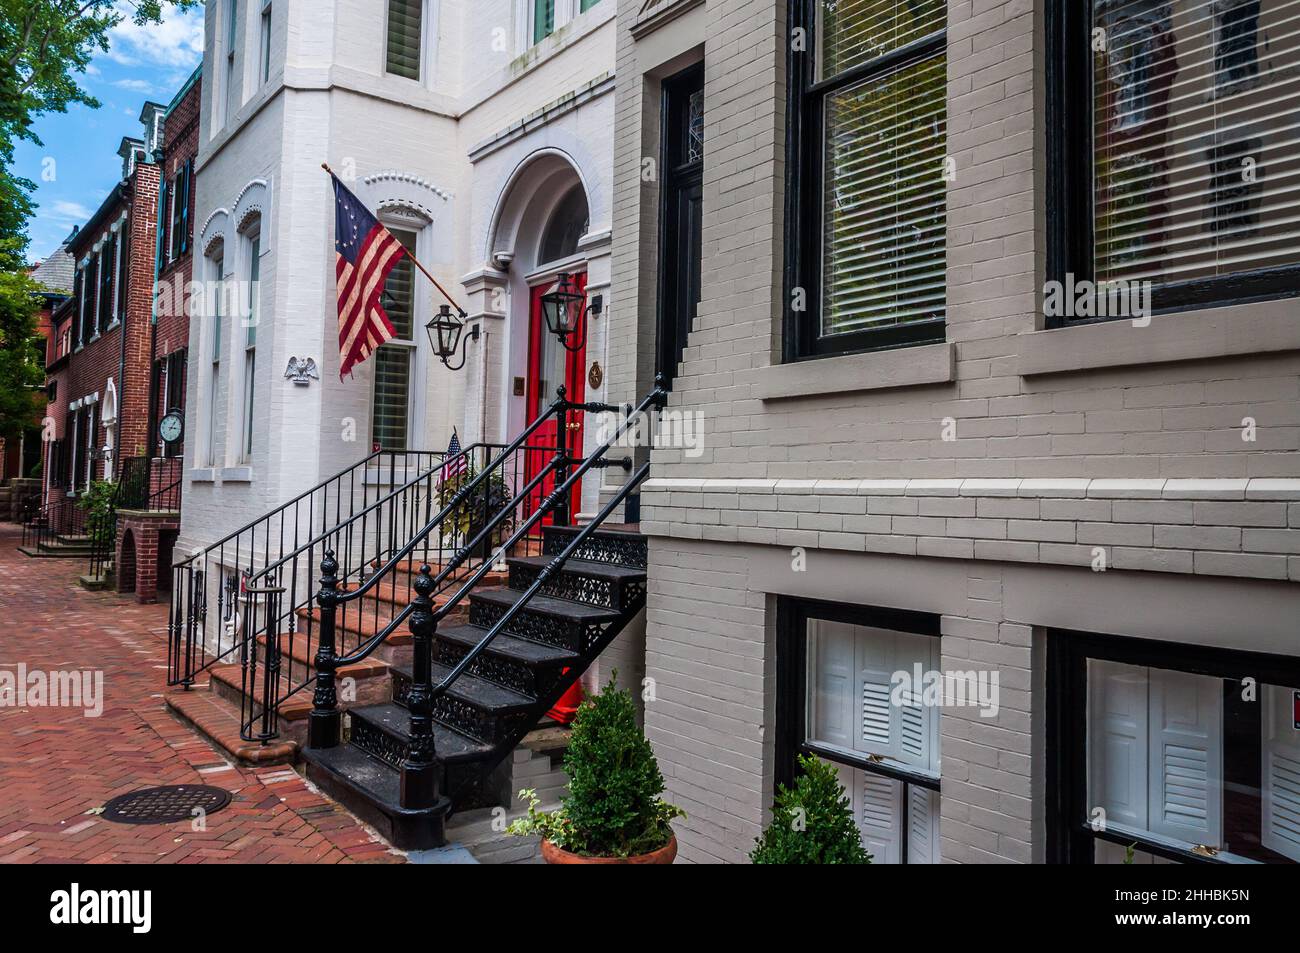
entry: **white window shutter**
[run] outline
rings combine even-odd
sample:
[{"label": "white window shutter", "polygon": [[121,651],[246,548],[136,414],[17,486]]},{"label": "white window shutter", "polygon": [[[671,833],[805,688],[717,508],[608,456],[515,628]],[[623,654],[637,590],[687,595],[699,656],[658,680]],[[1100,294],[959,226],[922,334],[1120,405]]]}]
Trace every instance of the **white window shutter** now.
[{"label": "white window shutter", "polygon": [[854,750],[860,709],[855,676],[855,639],[852,627],[815,620],[810,640],[810,669],[814,675],[813,684],[809,686],[809,705],[808,720],[811,738],[847,750]]},{"label": "white window shutter", "polygon": [[844,766],[838,766],[839,780],[850,794],[854,816],[864,845],[876,864],[896,864],[900,862],[901,784],[888,778]]},{"label": "white window shutter", "polygon": [[900,708],[891,704],[892,676],[896,668],[896,643],[891,635],[879,636],[873,632],[868,637],[856,639],[857,689],[859,708],[855,750],[897,759],[901,754],[902,718]]},{"label": "white window shutter", "polygon": [[1222,837],[1222,681],[1211,677],[1150,668],[1149,761],[1149,829],[1152,833],[1195,844],[1220,847]]},{"label": "white window shutter", "polygon": [[939,864],[939,839],[940,801],[938,792],[912,785],[908,790],[909,801],[908,864]]},{"label": "white window shutter", "polygon": [[1107,821],[1142,830],[1147,829],[1148,811],[1147,783],[1148,705],[1148,676],[1145,668],[1094,659],[1089,662],[1090,711],[1089,768],[1089,818],[1094,808],[1104,809]]},{"label": "white window shutter", "polygon": [[1261,839],[1263,846],[1300,863],[1300,731],[1294,727],[1293,689],[1266,685],[1263,692],[1262,745],[1262,824]]}]

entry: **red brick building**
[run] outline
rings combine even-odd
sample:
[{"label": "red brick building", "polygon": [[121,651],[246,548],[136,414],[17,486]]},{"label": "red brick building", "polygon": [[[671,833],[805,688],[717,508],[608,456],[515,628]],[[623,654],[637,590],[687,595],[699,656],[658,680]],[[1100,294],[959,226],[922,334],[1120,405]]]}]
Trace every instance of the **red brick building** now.
[{"label": "red brick building", "polygon": [[[68,298],[71,292],[73,276],[73,261],[66,249],[67,240],[61,247],[30,269],[30,277],[40,285],[40,309],[37,319],[37,334],[45,341],[46,363],[49,363],[49,341],[52,335],[53,315]],[[0,436],[0,482],[37,476],[44,459],[42,452],[42,415],[36,414],[26,431],[17,438],[6,440]]]},{"label": "red brick building", "polygon": [[149,452],[149,408],[151,388],[152,322],[160,170],[151,155],[161,131],[163,106],[147,102],[140,116],[146,138],[124,138],[121,145],[122,179],[66,246],[75,263],[71,308],[65,324],[70,352],[65,369],[60,368],[56,407],[64,411],[54,422],[62,448],[55,478],[64,494],[82,494],[93,480],[117,478],[122,460]]},{"label": "red brick building", "polygon": [[192,250],[194,229],[195,165],[199,143],[200,69],[196,69],[168,106],[162,120],[161,144],[153,156],[161,168],[159,235],[157,258],[159,294],[156,301],[152,345],[153,377],[149,432],[153,435],[153,455],[179,461],[183,453],[184,438],[165,443],[158,434],[158,422],[170,412],[178,412],[184,421],[189,324],[186,304],[193,275]]}]

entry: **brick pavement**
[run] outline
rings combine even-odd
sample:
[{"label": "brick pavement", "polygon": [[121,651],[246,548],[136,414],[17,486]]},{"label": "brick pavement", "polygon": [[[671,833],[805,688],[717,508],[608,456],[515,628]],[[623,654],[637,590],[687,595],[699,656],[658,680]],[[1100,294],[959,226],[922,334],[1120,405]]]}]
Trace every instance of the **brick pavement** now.
[{"label": "brick pavement", "polygon": [[[103,670],[103,712],[99,718],[86,717],[82,709],[0,706],[0,863],[296,863],[399,862],[404,859],[347,812],[308,787],[302,778],[287,766],[249,768],[230,765],[211,745],[164,709],[166,605],[137,605],[131,596],[81,590],[75,579],[85,566],[78,560],[30,559],[17,552],[19,528],[0,522],[0,668],[10,671],[23,662],[31,672]],[[151,785],[202,783],[223,787],[235,794],[231,805],[207,818],[206,830],[195,831],[190,821],[161,825],[127,825],[109,822],[92,812],[115,796]]]}]

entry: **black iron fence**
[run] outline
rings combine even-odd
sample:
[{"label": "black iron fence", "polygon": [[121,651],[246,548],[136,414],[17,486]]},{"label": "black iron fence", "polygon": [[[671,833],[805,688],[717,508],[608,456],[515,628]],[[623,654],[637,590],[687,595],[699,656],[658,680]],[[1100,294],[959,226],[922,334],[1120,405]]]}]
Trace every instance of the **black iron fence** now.
[{"label": "black iron fence", "polygon": [[91,578],[104,579],[115,558],[119,514],[126,510],[159,511],[179,511],[181,503],[182,458],[162,458],[134,457],[123,461],[118,481],[102,502],[91,509],[87,517],[86,526],[92,548],[88,574]]},{"label": "black iron fence", "polygon": [[[316,485],[209,546],[178,559],[174,566],[170,599],[168,684],[190,686],[204,671],[217,664],[238,661],[245,641],[239,603],[249,577],[287,558],[333,528],[348,525],[342,552],[349,578],[361,578],[370,564],[405,542],[419,525],[425,508],[433,504],[420,491],[448,462],[481,460],[488,448],[474,445],[450,461],[442,451],[376,451],[349,468]],[[306,603],[296,595],[308,588],[307,570],[295,562],[293,579],[280,572],[277,579],[292,594],[281,602],[281,611],[292,615]]]}]

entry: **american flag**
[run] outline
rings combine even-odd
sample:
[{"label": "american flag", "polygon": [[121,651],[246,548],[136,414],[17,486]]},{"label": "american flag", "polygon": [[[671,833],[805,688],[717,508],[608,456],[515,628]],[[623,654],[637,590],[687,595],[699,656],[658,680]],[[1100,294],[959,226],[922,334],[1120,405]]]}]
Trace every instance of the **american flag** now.
[{"label": "american flag", "polygon": [[448,479],[457,477],[466,472],[468,465],[456,432],[454,429],[446,452],[445,461],[440,473],[440,482],[444,482]]},{"label": "american flag", "polygon": [[395,337],[396,333],[379,300],[389,273],[406,252],[402,245],[366,208],[347,187],[331,174],[336,198],[336,266],[340,359],[340,378],[349,373],[355,365],[367,359],[382,343]]}]

